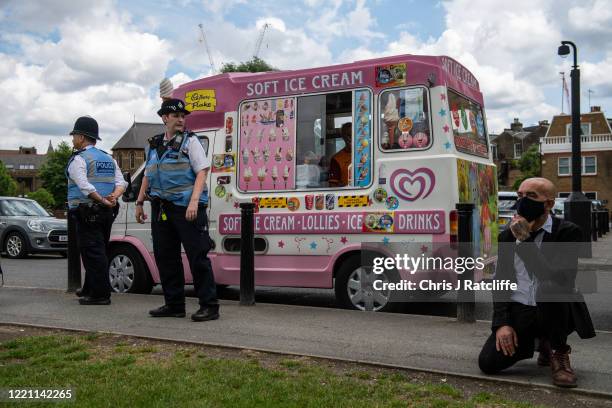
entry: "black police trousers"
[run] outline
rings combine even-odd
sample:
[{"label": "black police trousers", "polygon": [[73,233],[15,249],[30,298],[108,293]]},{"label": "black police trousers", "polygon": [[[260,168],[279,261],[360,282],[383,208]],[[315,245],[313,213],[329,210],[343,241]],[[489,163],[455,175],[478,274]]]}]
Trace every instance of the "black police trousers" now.
[{"label": "black police trousers", "polygon": [[108,248],[114,216],[112,209],[104,208],[99,208],[96,214],[91,212],[87,213],[82,209],[77,208],[69,210],[68,216],[72,218],[76,226],[77,240],[78,247],[85,270],[85,279],[82,289],[84,296],[88,296],[96,298],[110,298],[112,289],[110,284],[108,268],[109,267],[108,252]]},{"label": "black police trousers", "polygon": [[159,272],[166,305],[179,309],[185,309],[185,297],[184,288],[185,282],[183,265],[181,255],[181,242],[184,247],[193,279],[194,288],[201,306],[217,304],[216,286],[213,275],[211,263],[207,255],[211,247],[211,243],[208,231],[208,221],[206,211],[206,206],[199,206],[196,221],[187,221],[185,217],[186,207],[178,206],[166,201],[154,200],[152,204],[152,216],[151,220],[154,252],[156,262]]}]

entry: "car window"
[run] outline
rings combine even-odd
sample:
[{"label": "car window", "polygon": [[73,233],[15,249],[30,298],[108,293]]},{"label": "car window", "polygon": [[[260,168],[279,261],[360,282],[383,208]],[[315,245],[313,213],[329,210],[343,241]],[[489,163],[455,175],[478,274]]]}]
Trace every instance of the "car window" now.
[{"label": "car window", "polygon": [[2,200],[0,203],[0,210],[3,215],[8,216],[49,216],[45,209],[36,202],[27,200]]}]

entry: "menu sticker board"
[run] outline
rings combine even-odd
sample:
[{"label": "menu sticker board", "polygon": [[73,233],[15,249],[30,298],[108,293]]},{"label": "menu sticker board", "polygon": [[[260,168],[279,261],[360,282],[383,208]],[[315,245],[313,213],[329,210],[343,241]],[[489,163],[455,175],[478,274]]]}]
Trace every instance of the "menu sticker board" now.
[{"label": "menu sticker board", "polygon": [[278,98],[272,99],[250,101],[242,104],[240,114],[239,173],[239,188],[243,191],[262,191],[295,189],[295,166],[296,98]]},{"label": "menu sticker board", "polygon": [[353,162],[353,186],[364,187],[369,185],[371,180],[371,147],[372,143],[371,128],[371,113],[370,92],[365,90],[354,91],[354,104],[355,108],[354,113],[355,133],[354,137]]}]

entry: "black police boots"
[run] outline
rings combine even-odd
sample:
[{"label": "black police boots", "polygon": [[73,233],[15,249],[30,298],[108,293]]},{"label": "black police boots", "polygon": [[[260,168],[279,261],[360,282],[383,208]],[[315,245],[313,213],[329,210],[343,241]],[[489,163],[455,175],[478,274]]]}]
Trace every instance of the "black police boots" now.
[{"label": "black police boots", "polygon": [[84,305],[109,305],[112,303],[111,302],[110,298],[99,298],[88,296],[84,296],[79,299],[79,304]]},{"label": "black police boots", "polygon": [[217,304],[215,305],[211,305],[201,306],[198,311],[191,315],[191,320],[198,322],[204,321],[215,320],[219,318],[219,305]]},{"label": "black police boots", "polygon": [[164,305],[156,309],[150,310],[149,313],[152,317],[174,317],[181,318],[186,316],[185,310],[184,308],[174,307],[168,305]]}]

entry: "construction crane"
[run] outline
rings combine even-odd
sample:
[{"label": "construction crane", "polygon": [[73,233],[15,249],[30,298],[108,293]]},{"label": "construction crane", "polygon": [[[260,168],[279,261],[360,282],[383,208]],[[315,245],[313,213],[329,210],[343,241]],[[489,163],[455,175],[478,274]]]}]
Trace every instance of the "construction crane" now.
[{"label": "construction crane", "polygon": [[217,72],[216,69],[211,51],[210,51],[208,43],[203,29],[203,25],[200,23],[198,26],[200,30],[201,34],[199,41],[204,44],[206,52],[207,52],[209,59],[210,64],[212,71],[213,75]]},{"label": "construction crane", "polygon": [[261,29],[255,47],[253,55],[253,59],[258,58],[258,57],[264,37],[267,28],[271,26],[267,23],[265,23]]}]

